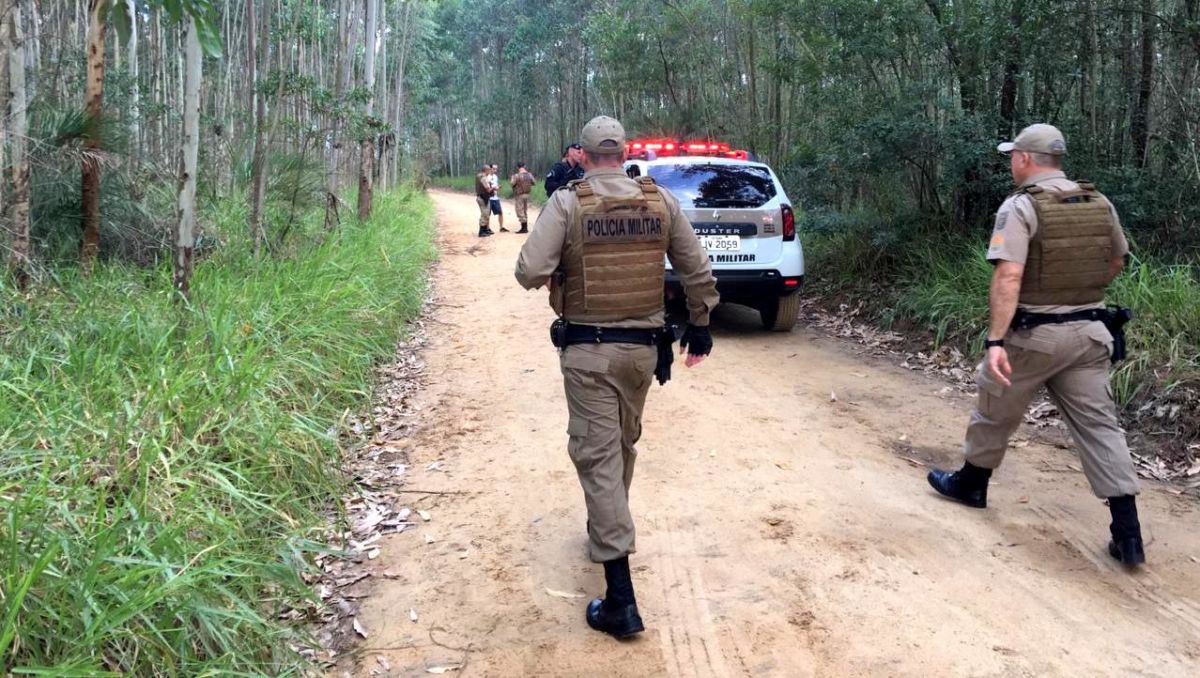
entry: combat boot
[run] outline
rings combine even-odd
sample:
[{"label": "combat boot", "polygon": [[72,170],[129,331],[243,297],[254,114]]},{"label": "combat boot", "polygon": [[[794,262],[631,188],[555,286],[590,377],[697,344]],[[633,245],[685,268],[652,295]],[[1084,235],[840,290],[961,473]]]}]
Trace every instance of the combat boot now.
[{"label": "combat boot", "polygon": [[589,626],[595,630],[607,633],[619,639],[625,639],[644,631],[644,626],[636,604],[629,566],[628,556],[603,562],[607,587],[606,597],[592,600],[586,609],[586,620]]},{"label": "combat boot", "polygon": [[478,237],[485,237],[493,235],[492,230],[485,228],[480,228],[479,230]]},{"label": "combat boot", "polygon": [[523,222],[522,221],[520,229],[515,233],[521,234],[525,234],[529,233],[527,223]]},{"label": "combat boot", "polygon": [[1135,496],[1131,495],[1108,498],[1112,522],[1110,526],[1111,539],[1108,545],[1108,550],[1111,556],[1127,566],[1136,566],[1145,563],[1145,555],[1138,517]]},{"label": "combat boot", "polygon": [[975,466],[965,461],[963,468],[953,473],[936,469],[930,471],[927,477],[929,483],[936,491],[942,495],[974,508],[986,508],[987,500],[987,489],[992,470]]}]

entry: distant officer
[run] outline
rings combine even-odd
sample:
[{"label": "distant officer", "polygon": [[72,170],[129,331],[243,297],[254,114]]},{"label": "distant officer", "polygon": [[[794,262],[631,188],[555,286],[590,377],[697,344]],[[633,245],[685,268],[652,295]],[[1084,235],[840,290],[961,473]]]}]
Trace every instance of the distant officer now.
[{"label": "distant officer", "polygon": [[478,237],[486,237],[495,234],[490,228],[490,202],[491,190],[489,178],[490,174],[490,165],[484,163],[475,177],[476,200],[480,210]]},{"label": "distant officer", "polygon": [[510,183],[513,193],[516,213],[520,224],[519,234],[528,233],[527,214],[531,191],[536,181],[535,177],[526,169],[526,164],[522,162],[517,164],[517,172],[510,177]]},{"label": "distant officer", "polygon": [[554,165],[545,178],[545,188],[547,197],[551,196],[555,191],[567,185],[569,181],[582,179],[585,171],[581,163],[583,152],[580,143],[573,143],[564,148],[562,159]]},{"label": "distant officer", "polygon": [[1017,189],[999,208],[987,257],[995,264],[990,293],[990,330],[985,344],[987,353],[976,377],[980,393],[965,436],[965,464],[958,472],[930,471],[928,481],[941,494],[976,508],[986,508],[987,488],[992,471],[1001,464],[1010,438],[1039,388],[1046,385],[1077,445],[1085,474],[1098,498],[1107,498],[1112,517],[1109,554],[1128,566],[1144,563],[1145,557],[1136,507],[1137,479],[1108,384],[1108,367],[1115,338],[1103,321],[1112,319],[1104,304],[1105,287],[1121,272],[1129,248],[1114,207],[1089,183],[1069,181],[1060,168],[1067,144],[1057,128],[1037,123],[1023,130],[1013,142],[1000,143],[998,151],[1010,154],[1010,167]]},{"label": "distant officer", "polygon": [[604,565],[608,594],[589,603],[585,617],[592,628],[623,638],[645,630],[635,600],[627,556],[634,551],[635,531],[628,500],[644,403],[653,377],[668,379],[674,337],[664,325],[664,253],[681,279],[687,296],[690,321],[681,338],[681,350],[688,350],[687,367],[695,366],[710,352],[709,314],[719,301],[709,261],[675,197],[648,178],[630,179],[622,170],[625,142],[624,129],[617,120],[600,115],[582,129],[584,178],[551,195],[520,254],[514,274],[526,290],[550,285],[551,305],[561,318],[552,327],[553,342],[559,349],[569,415],[568,452],[577,470],[586,501],[591,559]]}]

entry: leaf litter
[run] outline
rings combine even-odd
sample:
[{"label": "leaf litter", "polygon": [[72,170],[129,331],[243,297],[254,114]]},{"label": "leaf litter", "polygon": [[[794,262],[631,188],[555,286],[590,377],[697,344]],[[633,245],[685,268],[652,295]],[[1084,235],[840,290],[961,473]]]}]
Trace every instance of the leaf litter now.
[{"label": "leaf litter", "polygon": [[[314,590],[314,600],[296,601],[282,612],[279,618],[309,626],[318,646],[294,646],[294,650],[327,669],[347,650],[371,634],[358,618],[359,600],[365,596],[371,582],[379,578],[398,579],[401,575],[390,569],[379,569],[380,543],[385,536],[402,533],[415,525],[411,518],[432,519],[428,512],[411,506],[402,489],[411,468],[407,458],[412,449],[409,440],[420,429],[422,413],[416,399],[426,372],[421,353],[427,342],[424,319],[410,324],[410,338],[398,344],[394,360],[375,369],[375,392],[370,412],[358,415],[348,413],[335,429],[343,455],[343,472],[350,482],[343,500],[344,514],[330,508],[329,528],[318,540],[323,546],[309,560],[309,566],[300,575]],[[445,472],[442,461],[423,467],[427,472]],[[387,669],[386,659],[378,658],[379,665]],[[410,618],[416,622],[416,610],[411,609]],[[458,670],[456,665],[448,665],[445,670]]]}]

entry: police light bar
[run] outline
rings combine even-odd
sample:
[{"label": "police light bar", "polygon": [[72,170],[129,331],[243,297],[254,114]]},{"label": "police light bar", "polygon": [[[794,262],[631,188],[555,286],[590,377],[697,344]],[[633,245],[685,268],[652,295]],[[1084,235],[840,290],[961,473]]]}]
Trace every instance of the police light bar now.
[{"label": "police light bar", "polygon": [[627,156],[637,158],[649,157],[649,153],[653,153],[657,157],[686,156],[700,156],[723,157],[746,160],[750,158],[748,151],[741,149],[731,149],[729,144],[708,140],[698,140],[684,141],[666,138],[647,138],[627,141],[626,148]]}]

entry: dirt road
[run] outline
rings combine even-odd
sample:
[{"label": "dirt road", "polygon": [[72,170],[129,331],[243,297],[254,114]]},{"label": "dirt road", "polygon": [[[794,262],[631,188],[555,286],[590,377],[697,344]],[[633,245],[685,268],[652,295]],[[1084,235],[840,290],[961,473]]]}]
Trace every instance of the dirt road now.
[{"label": "dirt road", "polygon": [[[511,273],[523,236],[474,237],[477,212],[470,195],[433,192],[441,222],[443,259],[436,273],[437,314],[426,358],[431,378],[423,397],[427,425],[413,440],[407,489],[441,494],[409,494],[432,520],[384,542],[380,563],[393,577],[379,584],[359,617],[370,631],[353,669],[361,675],[427,676],[427,670],[457,666],[463,676],[1200,676],[1200,537],[1196,502],[1148,485],[1141,502],[1150,565],[1131,576],[1106,555],[1108,509],[1091,495],[1072,453],[1033,444],[1013,452],[993,483],[988,511],[976,511],[938,499],[913,460],[955,465],[970,401],[945,392],[945,384],[857,354],[854,348],[801,328],[789,334],[765,334],[752,311],[724,306],[714,321],[715,352],[701,367],[688,371],[677,361],[674,381],[651,389],[631,500],[638,529],[633,577],[648,632],[622,644],[585,627],[585,601],[603,590],[602,570],[586,558],[582,494],[566,452],[566,412],[556,354],[548,342],[545,293],[520,290]],[[896,453],[901,436],[912,451]]]}]

